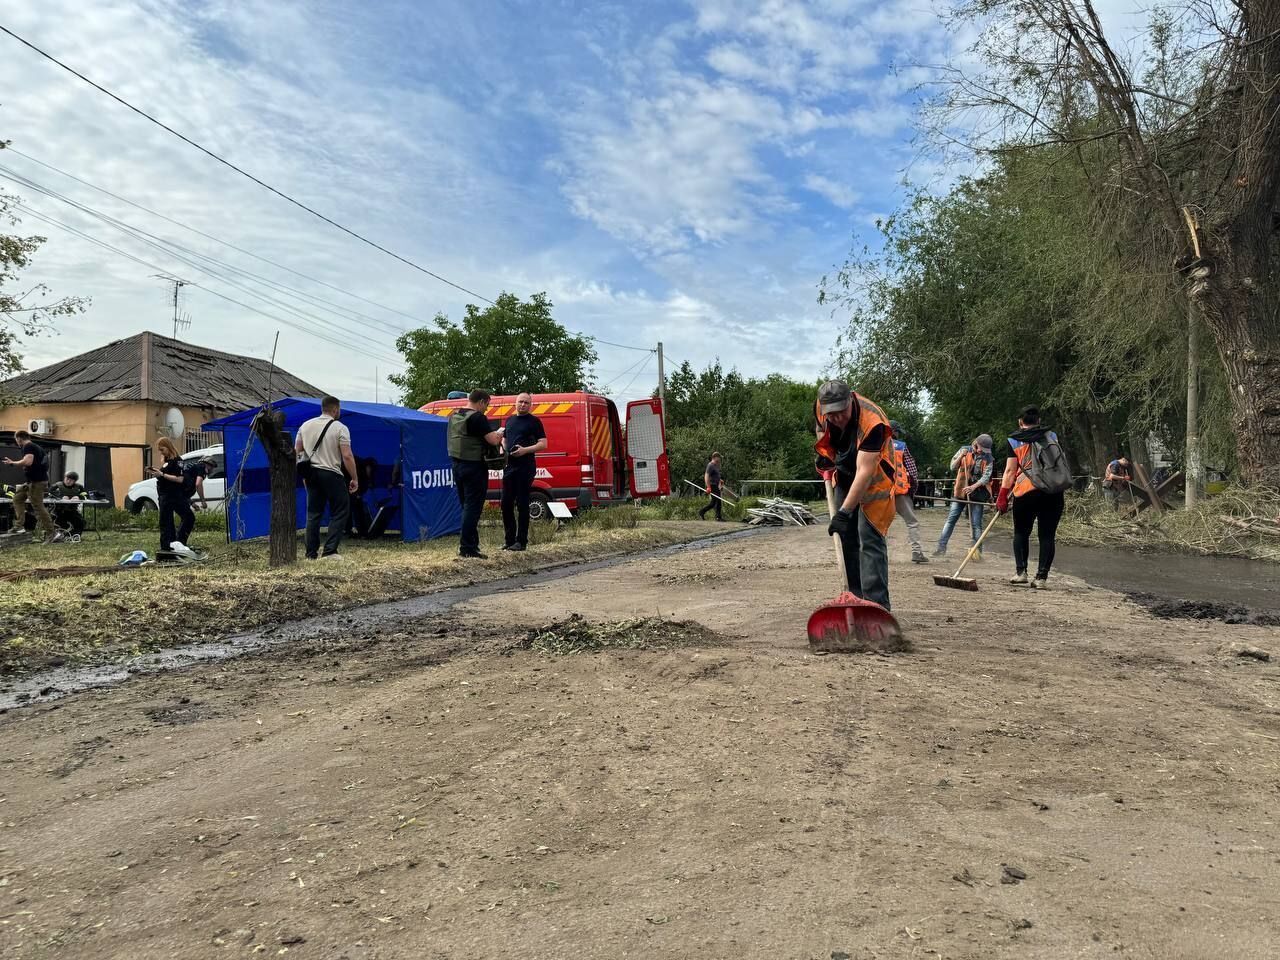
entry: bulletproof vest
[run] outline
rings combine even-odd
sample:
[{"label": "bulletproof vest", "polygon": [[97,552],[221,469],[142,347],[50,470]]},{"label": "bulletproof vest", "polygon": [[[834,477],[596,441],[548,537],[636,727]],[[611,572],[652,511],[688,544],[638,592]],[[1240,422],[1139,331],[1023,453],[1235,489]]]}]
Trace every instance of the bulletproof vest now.
[{"label": "bulletproof vest", "polygon": [[485,444],[483,438],[467,435],[467,420],[475,411],[468,407],[464,407],[453,412],[450,416],[448,427],[448,451],[451,458],[466,461],[482,461],[485,457]]}]

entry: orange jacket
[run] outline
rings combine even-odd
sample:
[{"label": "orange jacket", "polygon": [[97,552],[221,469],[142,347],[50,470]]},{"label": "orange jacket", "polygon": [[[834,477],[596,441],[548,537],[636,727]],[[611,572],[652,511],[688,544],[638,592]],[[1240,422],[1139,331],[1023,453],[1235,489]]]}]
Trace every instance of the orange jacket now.
[{"label": "orange jacket", "polygon": [[[859,505],[868,520],[882,535],[886,535],[895,515],[894,493],[897,471],[892,440],[893,436],[887,417],[877,405],[854,393],[852,398],[857,406],[857,428],[852,447],[857,448],[869,432],[879,425],[884,425],[878,468]],[[821,432],[814,448],[820,457],[834,464],[838,455],[819,405],[815,404],[816,415]]]}]

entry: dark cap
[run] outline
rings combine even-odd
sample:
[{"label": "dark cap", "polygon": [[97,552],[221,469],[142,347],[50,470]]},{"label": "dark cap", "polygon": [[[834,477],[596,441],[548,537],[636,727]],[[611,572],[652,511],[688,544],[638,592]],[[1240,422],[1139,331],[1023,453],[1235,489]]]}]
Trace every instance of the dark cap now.
[{"label": "dark cap", "polygon": [[892,433],[896,438],[906,440],[906,435],[905,429],[897,420],[890,420],[889,423]]},{"label": "dark cap", "polygon": [[976,438],[975,443],[977,446],[990,451],[993,447],[993,441],[991,435],[983,433]]},{"label": "dark cap", "polygon": [[820,410],[823,414],[845,410],[850,404],[852,395],[850,387],[841,380],[830,380],[823,384],[818,390],[818,401]]}]

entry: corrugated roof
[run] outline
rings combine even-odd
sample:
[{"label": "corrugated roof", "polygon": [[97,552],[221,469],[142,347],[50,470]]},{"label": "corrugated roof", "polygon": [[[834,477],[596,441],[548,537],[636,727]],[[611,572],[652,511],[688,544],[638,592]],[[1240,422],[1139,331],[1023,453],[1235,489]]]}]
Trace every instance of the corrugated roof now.
[{"label": "corrugated roof", "polygon": [[[222,352],[146,332],[47,366],[0,383],[0,393],[40,403],[140,400],[145,398],[158,403],[233,411],[251,408],[283,396],[325,396],[324,391],[260,359]],[[143,368],[147,370],[147,383],[143,383]],[[143,363],[146,350],[150,355],[147,363]]]}]

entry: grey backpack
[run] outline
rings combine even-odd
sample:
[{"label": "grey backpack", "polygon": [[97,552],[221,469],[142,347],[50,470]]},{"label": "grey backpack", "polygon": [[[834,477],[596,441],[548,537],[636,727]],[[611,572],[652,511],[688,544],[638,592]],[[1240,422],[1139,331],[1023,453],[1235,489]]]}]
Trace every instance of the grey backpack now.
[{"label": "grey backpack", "polygon": [[1071,488],[1072,484],[1071,472],[1065,452],[1057,439],[1056,434],[1048,433],[1043,440],[1030,442],[1031,452],[1025,464],[1025,471],[1033,486],[1037,489],[1050,494],[1062,493]]}]

